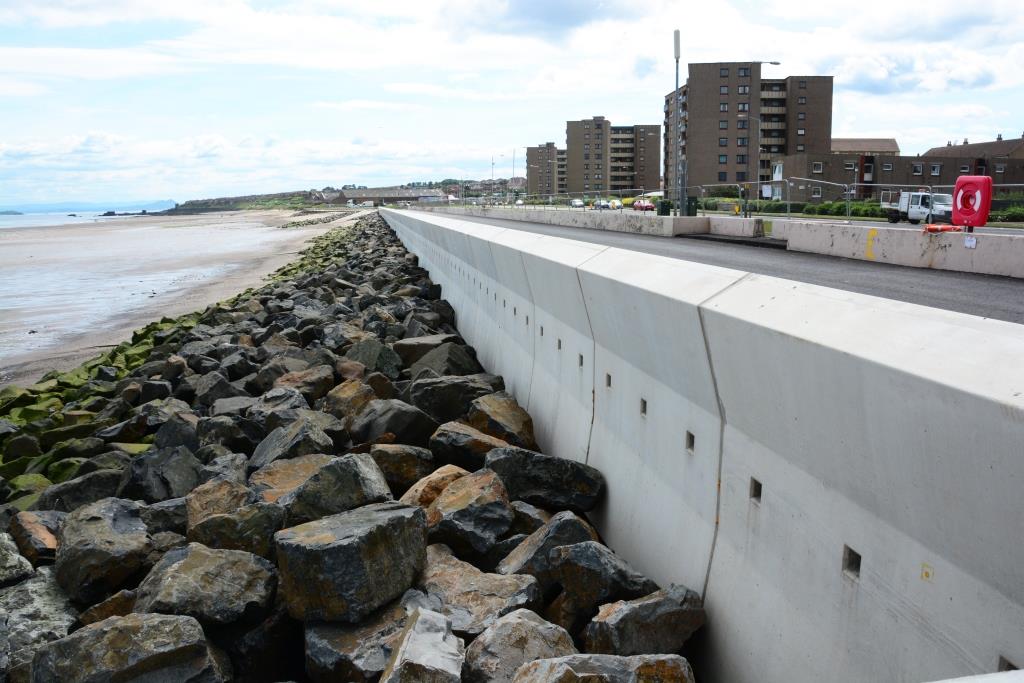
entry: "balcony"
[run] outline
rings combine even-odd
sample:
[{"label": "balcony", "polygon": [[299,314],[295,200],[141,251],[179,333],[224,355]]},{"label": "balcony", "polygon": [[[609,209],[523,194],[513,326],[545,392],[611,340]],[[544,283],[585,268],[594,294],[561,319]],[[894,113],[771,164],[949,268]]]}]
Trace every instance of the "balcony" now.
[{"label": "balcony", "polygon": [[787,94],[786,90],[785,89],[781,90],[761,90],[760,95],[761,99],[779,99],[786,98]]},{"label": "balcony", "polygon": [[778,114],[786,114],[787,110],[786,106],[762,106],[760,110],[761,114],[777,115]]},{"label": "balcony", "polygon": [[762,122],[760,126],[762,130],[785,130],[788,125],[784,122]]}]

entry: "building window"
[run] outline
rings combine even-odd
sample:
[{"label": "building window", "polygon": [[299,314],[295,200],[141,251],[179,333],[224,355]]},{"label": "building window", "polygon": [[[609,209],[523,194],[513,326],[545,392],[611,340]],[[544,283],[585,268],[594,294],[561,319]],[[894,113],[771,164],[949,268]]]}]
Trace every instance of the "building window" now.
[{"label": "building window", "polygon": [[850,171],[852,171],[856,169],[856,162],[854,161],[846,161],[845,163],[844,161],[844,166],[845,170]]},{"label": "building window", "polygon": [[723,182],[727,181],[727,172],[719,172],[718,175],[718,181]]},{"label": "building window", "polygon": [[718,160],[720,164],[724,164],[728,162],[728,155],[724,154],[722,154],[718,156]]},{"label": "building window", "polygon": [[590,150],[590,144],[588,143],[584,145],[584,149],[588,151]]},{"label": "building window", "polygon": [[930,172],[931,176],[939,176],[941,173],[942,163],[934,163],[930,165]]},{"label": "building window", "polygon": [[750,85],[741,85],[737,87],[737,94],[744,95],[750,93]]},{"label": "building window", "polygon": [[584,170],[589,170],[589,164],[584,164]]},{"label": "building window", "polygon": [[736,172],[736,181],[739,182],[745,182],[747,179],[747,173],[744,171],[740,171]]},{"label": "building window", "polygon": [[807,133],[806,132],[804,128],[798,128],[797,131],[797,135],[799,136],[803,136]]},{"label": "building window", "polygon": [[807,103],[807,99],[805,96],[801,96],[799,97],[798,98],[798,104],[803,105]]},{"label": "building window", "polygon": [[822,190],[820,186],[816,186],[812,188],[811,193],[812,198],[822,198]]},{"label": "building window", "polygon": [[750,67],[739,67],[737,71],[739,77],[750,77]]},{"label": "building window", "polygon": [[1005,173],[1006,165],[1004,164],[995,164],[995,173],[1000,174],[1001,174]]},{"label": "building window", "polygon": [[893,169],[893,164],[891,163],[883,163],[882,166],[882,170],[891,172]]},{"label": "building window", "polygon": [[748,155],[744,154],[738,154],[740,155],[736,155],[736,163],[739,164],[744,164],[748,163]]},{"label": "building window", "polygon": [[749,121],[747,120],[741,120],[737,121],[737,128],[740,129],[748,129],[749,125]]},{"label": "building window", "polygon": [[721,85],[720,88],[720,95],[727,95],[729,91],[729,89],[728,85]]},{"label": "building window", "polygon": [[591,159],[590,158],[590,154],[589,153],[585,153],[584,155],[584,159],[587,160]]},{"label": "building window", "polygon": [[589,180],[589,174],[585,174],[584,177],[585,180]]},{"label": "building window", "polygon": [[720,69],[720,77],[728,77],[729,75],[729,69],[724,67]]},{"label": "building window", "polygon": [[799,144],[796,146],[797,152],[804,152],[805,150],[805,145],[801,144]]},{"label": "building window", "polygon": [[819,174],[823,173],[823,162],[812,162],[812,173]]},{"label": "building window", "polygon": [[965,164],[966,165],[961,165],[959,171],[964,174],[970,173],[970,166]]},{"label": "building window", "polygon": [[737,138],[737,146],[742,147],[746,147],[748,144],[748,138],[744,137],[739,137],[741,138]]},{"label": "building window", "polygon": [[585,129],[589,129],[590,128],[590,124],[589,123],[585,123],[584,126]]},{"label": "building window", "polygon": [[718,144],[720,147],[724,147],[728,146],[728,138],[724,137],[720,137],[718,140]]},{"label": "building window", "polygon": [[737,106],[738,111],[743,112],[748,112],[749,110],[749,103],[743,102],[742,103],[738,103],[738,108]]},{"label": "building window", "polygon": [[798,120],[805,120],[806,118],[806,114],[803,112],[799,112],[797,116]]},{"label": "building window", "polygon": [[720,103],[720,112],[727,112],[728,110],[728,103],[722,102],[724,103]]},{"label": "building window", "polygon": [[801,89],[806,89],[807,87],[807,81],[805,80],[800,80],[798,83],[798,88]]},{"label": "building window", "polygon": [[724,130],[728,129],[728,120],[720,120],[719,123],[719,128],[720,130]]},{"label": "building window", "polygon": [[919,163],[913,163],[912,166],[912,174],[918,176],[923,175],[923,164]]}]

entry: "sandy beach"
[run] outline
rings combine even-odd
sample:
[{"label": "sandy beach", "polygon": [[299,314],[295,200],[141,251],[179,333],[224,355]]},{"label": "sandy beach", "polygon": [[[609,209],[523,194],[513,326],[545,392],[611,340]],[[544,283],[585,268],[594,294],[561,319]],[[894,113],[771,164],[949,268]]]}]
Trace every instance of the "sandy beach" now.
[{"label": "sandy beach", "polygon": [[163,316],[175,316],[197,310],[261,283],[267,275],[293,259],[311,237],[355,219],[358,214],[349,213],[330,223],[280,230],[283,224],[316,216],[297,216],[294,211],[239,211],[191,216],[129,217],[95,224],[7,229],[0,231],[0,384],[30,384],[51,369],[67,370],[129,337],[133,330]]}]

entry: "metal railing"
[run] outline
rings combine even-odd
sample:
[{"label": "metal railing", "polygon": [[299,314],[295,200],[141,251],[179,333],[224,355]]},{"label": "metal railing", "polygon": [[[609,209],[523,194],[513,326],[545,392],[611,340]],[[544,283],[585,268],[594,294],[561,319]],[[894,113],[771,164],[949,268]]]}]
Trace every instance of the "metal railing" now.
[{"label": "metal railing", "polygon": [[[815,214],[832,216],[851,222],[853,218],[888,218],[877,213],[852,215],[854,207],[864,207],[866,202],[879,207],[883,192],[891,191],[910,191],[927,193],[929,197],[927,221],[931,222],[935,194],[951,194],[954,185],[877,183],[839,183],[816,178],[792,176],[783,179],[742,181],[729,183],[714,183],[686,186],[686,195],[697,200],[697,210],[702,216],[714,211],[749,216],[756,214],[764,216],[782,215],[778,202],[785,202],[785,217],[793,218],[792,205],[813,206],[831,205],[831,209],[841,213]],[[529,194],[512,192],[463,197],[446,202],[450,206],[523,208],[577,211],[636,211],[636,202],[644,198],[650,202],[643,210],[655,212],[659,201],[670,200],[670,190],[638,188],[610,190]],[[1018,192],[1024,195],[1024,184],[995,184],[993,198],[998,200],[999,193]],[[798,189],[805,198],[794,203],[793,194]],[[766,204],[776,209],[764,211]]]}]

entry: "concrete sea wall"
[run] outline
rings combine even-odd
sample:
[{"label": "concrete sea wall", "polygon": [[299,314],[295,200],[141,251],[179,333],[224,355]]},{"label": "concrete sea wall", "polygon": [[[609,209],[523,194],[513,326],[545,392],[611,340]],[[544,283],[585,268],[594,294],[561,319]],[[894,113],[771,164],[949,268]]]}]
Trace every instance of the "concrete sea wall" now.
[{"label": "concrete sea wall", "polygon": [[642,212],[609,210],[603,211],[585,210],[549,209],[526,207],[504,207],[478,206],[458,207],[440,206],[434,207],[425,205],[416,209],[428,212],[524,221],[552,225],[670,237],[685,234],[717,234],[752,237],[763,235],[763,225],[761,219],[720,216],[682,217],[658,216]]},{"label": "concrete sea wall", "polygon": [[489,370],[503,374],[509,389],[533,416],[544,451],[596,465],[609,481],[609,497],[595,519],[609,545],[661,584],[679,582],[704,593],[708,615],[706,681],[923,681],[996,671],[1002,662],[1024,663],[1024,548],[1017,539],[1024,520],[1024,327],[759,275],[415,212],[384,210],[380,212],[429,271],[458,313],[460,329]]},{"label": "concrete sea wall", "polygon": [[789,250],[823,254],[906,266],[1024,278],[1024,235],[981,233],[925,233],[919,228],[891,227],[871,227],[855,224],[775,220],[772,227],[772,237],[787,240]]}]

